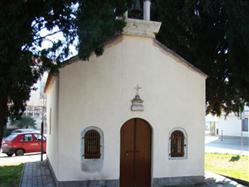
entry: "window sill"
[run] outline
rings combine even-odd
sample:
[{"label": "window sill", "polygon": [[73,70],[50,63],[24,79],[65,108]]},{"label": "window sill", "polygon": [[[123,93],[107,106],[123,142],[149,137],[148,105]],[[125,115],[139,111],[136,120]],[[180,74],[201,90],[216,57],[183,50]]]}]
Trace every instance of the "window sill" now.
[{"label": "window sill", "polygon": [[186,160],[187,158],[187,156],[179,157],[172,157],[170,155],[168,159],[171,160]]}]

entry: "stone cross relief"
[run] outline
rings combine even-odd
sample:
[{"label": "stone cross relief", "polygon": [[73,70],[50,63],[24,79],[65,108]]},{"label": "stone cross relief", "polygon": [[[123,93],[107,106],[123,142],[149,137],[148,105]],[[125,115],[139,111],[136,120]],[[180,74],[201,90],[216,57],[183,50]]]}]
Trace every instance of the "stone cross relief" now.
[{"label": "stone cross relief", "polygon": [[138,85],[135,87],[136,93],[136,94],[134,98],[133,98],[131,102],[132,102],[131,109],[131,111],[144,111],[144,107],[143,103],[144,101],[140,98],[139,93],[139,92],[142,88],[142,87]]},{"label": "stone cross relief", "polygon": [[139,95],[139,90],[143,88],[138,85],[135,87],[136,91],[136,95]]}]

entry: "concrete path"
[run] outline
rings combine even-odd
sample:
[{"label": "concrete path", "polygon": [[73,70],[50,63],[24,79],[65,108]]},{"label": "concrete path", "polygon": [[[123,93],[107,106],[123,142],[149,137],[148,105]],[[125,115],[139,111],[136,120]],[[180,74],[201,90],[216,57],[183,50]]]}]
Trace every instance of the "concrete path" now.
[{"label": "concrete path", "polygon": [[[32,153],[26,154],[22,156],[17,156],[13,155],[12,157],[8,157],[6,154],[0,153],[0,166],[7,166],[14,165],[18,165],[22,163],[32,162],[39,161],[41,160],[41,156],[40,153]],[[46,158],[46,154],[44,154],[43,157],[44,161]]]},{"label": "concrete path", "polygon": [[212,136],[206,136],[205,141],[205,152],[222,153],[234,154],[245,155],[249,155],[249,137],[242,137],[244,138],[238,137],[224,137],[221,139],[220,137]]},{"label": "concrete path", "polygon": [[56,186],[53,180],[52,175],[46,161],[42,162],[38,161],[40,162],[33,162],[27,163],[25,164],[23,174],[20,182],[20,186],[18,187],[56,187]]},{"label": "concrete path", "polygon": [[214,173],[206,172],[205,175],[205,184],[198,186],[201,187],[246,187],[242,185],[237,183],[237,182],[220,175]]},{"label": "concrete path", "polygon": [[[51,172],[46,162],[40,163],[42,162],[32,162],[30,163],[26,163],[24,169],[22,178],[20,183],[20,187],[56,187],[56,186],[53,180]],[[196,187],[243,187],[243,185],[240,185],[236,182],[222,176],[216,174],[210,173],[206,173],[205,180],[206,181],[202,184],[198,184],[193,186]],[[188,185],[184,185],[185,187]]]}]

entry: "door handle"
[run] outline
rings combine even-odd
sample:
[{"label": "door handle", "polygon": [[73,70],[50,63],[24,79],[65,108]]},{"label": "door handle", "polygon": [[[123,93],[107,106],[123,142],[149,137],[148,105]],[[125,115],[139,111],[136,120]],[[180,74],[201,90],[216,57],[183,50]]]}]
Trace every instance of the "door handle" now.
[{"label": "door handle", "polygon": [[126,151],[125,154],[127,157],[129,154],[130,153],[138,153],[140,151],[136,150],[134,151]]}]

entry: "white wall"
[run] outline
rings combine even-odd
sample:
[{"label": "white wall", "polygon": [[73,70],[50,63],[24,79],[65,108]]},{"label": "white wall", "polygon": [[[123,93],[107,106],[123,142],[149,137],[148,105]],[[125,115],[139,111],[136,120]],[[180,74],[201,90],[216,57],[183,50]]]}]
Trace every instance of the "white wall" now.
[{"label": "white wall", "polygon": [[[152,148],[153,152],[152,159],[152,177],[191,176],[195,176],[204,175],[204,134],[205,112],[205,78],[200,74],[178,61],[175,57],[161,49],[152,39],[146,38],[127,36],[123,36],[122,41],[118,40],[114,42],[112,48],[106,48],[104,54],[98,58],[93,57],[87,62],[79,61],[65,67],[60,70],[59,92],[60,92],[59,103],[59,127],[58,131],[60,139],[58,146],[58,168],[56,175],[59,181],[78,180],[115,179],[119,179],[120,153],[120,130],[122,125],[130,118],[139,117],[145,119],[151,124],[153,133]],[[81,171],[80,137],[81,131],[89,126],[96,126],[102,129],[104,133],[104,164],[101,171],[93,173],[89,173]],[[184,160],[168,160],[168,145],[169,131],[176,127],[184,127],[188,135],[188,158]],[[141,97],[144,101],[145,108],[144,112],[130,112],[131,101],[135,95],[135,91],[134,87],[138,84],[142,86]]]},{"label": "white wall", "polygon": [[223,115],[220,119],[217,124],[217,128],[219,129],[219,135],[233,136],[240,136],[241,134],[241,119],[233,114],[230,114],[226,119]]},{"label": "white wall", "polygon": [[32,90],[30,94],[30,98],[27,102],[27,105],[30,106],[43,106],[43,99],[41,97],[42,93],[43,95],[44,87],[47,77],[47,73],[43,73],[45,74],[33,85],[33,88],[35,88],[35,90]]},{"label": "white wall", "polygon": [[50,90],[48,91],[47,92],[47,139],[47,149],[46,147],[47,156],[52,166],[56,176],[57,174],[58,176],[58,165],[60,157],[59,158],[58,151],[58,143],[59,139],[58,128],[58,107],[59,91],[58,93],[59,85],[58,81],[59,83],[58,77],[55,77],[54,80],[48,89]]},{"label": "white wall", "polygon": [[[241,126],[242,121],[240,117],[236,116],[233,112],[226,117],[223,115],[220,117],[215,117],[211,115],[208,115],[206,118],[206,120],[213,121],[211,120],[216,121],[216,129],[218,129],[219,134],[217,135],[232,136],[241,136],[242,124]],[[243,136],[249,136],[249,133],[247,132],[243,132]],[[244,117],[248,117],[247,113]]]}]

